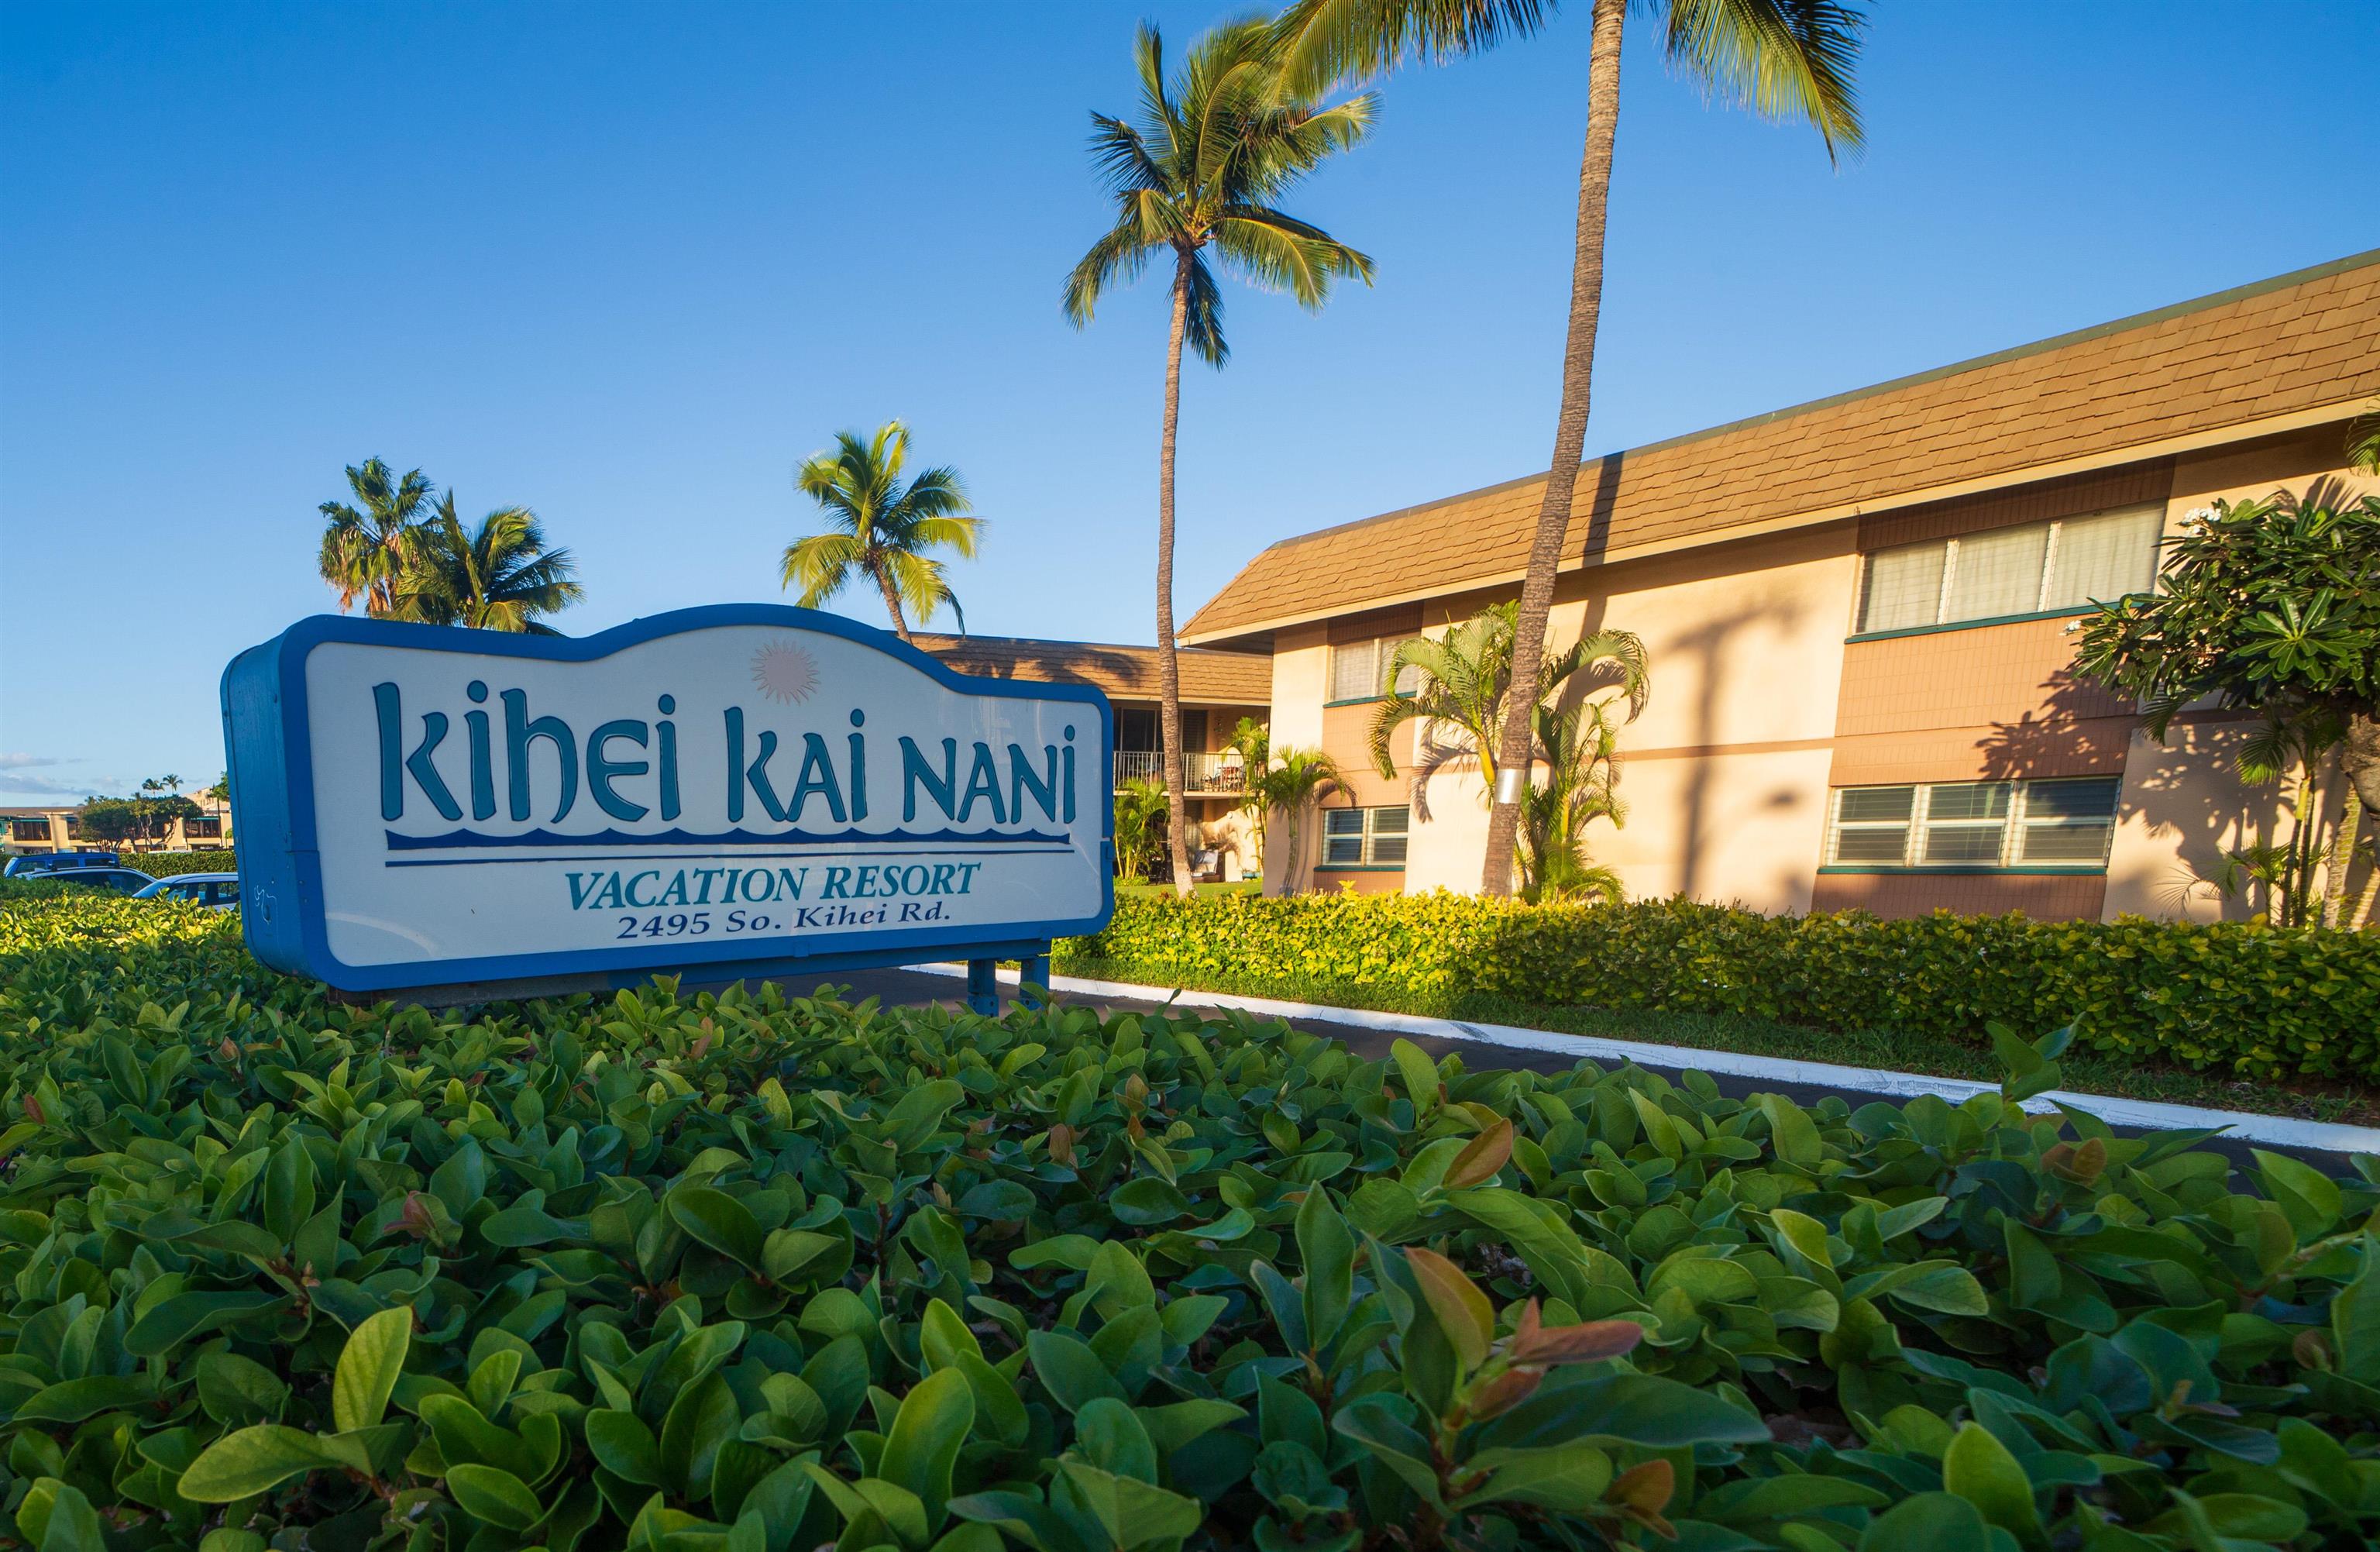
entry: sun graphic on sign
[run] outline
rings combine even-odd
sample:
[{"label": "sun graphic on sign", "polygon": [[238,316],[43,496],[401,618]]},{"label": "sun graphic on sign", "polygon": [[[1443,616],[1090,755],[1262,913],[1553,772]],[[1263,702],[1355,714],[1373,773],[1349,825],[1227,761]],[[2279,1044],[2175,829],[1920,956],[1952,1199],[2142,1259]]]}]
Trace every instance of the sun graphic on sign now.
[{"label": "sun graphic on sign", "polygon": [[759,648],[753,656],[751,667],[752,678],[759,691],[770,698],[785,704],[806,701],[820,687],[817,662],[808,651],[789,641],[776,641]]}]

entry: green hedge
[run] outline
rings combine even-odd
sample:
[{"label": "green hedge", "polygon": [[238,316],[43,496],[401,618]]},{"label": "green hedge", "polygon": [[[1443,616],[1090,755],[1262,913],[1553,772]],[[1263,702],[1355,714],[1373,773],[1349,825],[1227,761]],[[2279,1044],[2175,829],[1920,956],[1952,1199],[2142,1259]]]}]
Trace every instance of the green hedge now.
[{"label": "green hedge", "polygon": [[148,873],[154,879],[196,872],[236,871],[235,854],[230,848],[219,850],[145,853],[118,852],[126,865]]},{"label": "green hedge", "polygon": [[2251,1075],[2380,1081],[2380,936],[2228,924],[2037,922],[2018,915],[1880,920],[1857,913],[1777,916],[1676,900],[1604,906],[1524,906],[1439,892],[1422,896],[1212,897],[1123,900],[1104,934],[1066,942],[1060,952],[1141,968],[1153,981],[1177,975],[1354,982],[1427,1000],[1485,991],[1535,1003],[1750,1014],[1821,1030],[1885,1030],[1984,1042],[1992,1021],[2031,1030],[2072,1020],[2084,1049]]},{"label": "green hedge", "polygon": [[1998,1042],[2010,1081],[1964,1102],[1802,1106],[1633,1070],[1470,1071],[1401,1041],[1379,1061],[1313,1035],[1242,1017],[1014,1009],[1004,1017],[672,986],[459,1011],[344,1006],[254,964],[227,919],[58,891],[0,895],[0,1538],[34,1552],[2345,1552],[2380,1530],[2380,1163],[2343,1179],[2267,1153],[2242,1180],[2190,1133],[2120,1139],[2086,1115],[2028,1118],[2013,1101],[2057,1086],[2061,1037]]}]

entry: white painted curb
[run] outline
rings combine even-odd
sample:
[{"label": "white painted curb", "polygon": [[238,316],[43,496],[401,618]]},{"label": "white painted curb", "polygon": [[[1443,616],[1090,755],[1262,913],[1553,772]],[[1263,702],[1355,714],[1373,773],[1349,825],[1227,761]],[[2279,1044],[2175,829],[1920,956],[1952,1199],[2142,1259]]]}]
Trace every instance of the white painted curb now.
[{"label": "white painted curb", "polygon": [[[1683,1069],[1905,1099],[1930,1093],[1955,1104],[1975,1095],[1998,1092],[1998,1085],[1901,1072],[1612,1039],[1515,1026],[1057,976],[1050,989],[1071,997],[1124,999],[1237,1010],[1274,1017],[1308,1019],[1377,1030],[1665,1069]],[[2112,1125],[2144,1130],[2221,1128],[2239,1140],[2284,1147],[2340,1153],[2380,1154],[2380,1129],[2055,1090],[2023,1101],[2028,1111],[2047,1113],[2062,1104],[2089,1113]],[[964,964],[931,964],[912,967],[927,973],[963,977]],[[1003,967],[1000,979],[1014,985],[1019,972]]]}]

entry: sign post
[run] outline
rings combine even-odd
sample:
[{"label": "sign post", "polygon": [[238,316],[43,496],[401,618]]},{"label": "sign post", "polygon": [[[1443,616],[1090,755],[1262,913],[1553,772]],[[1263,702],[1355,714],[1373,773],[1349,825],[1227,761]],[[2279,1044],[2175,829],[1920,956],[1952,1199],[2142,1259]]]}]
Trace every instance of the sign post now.
[{"label": "sign post", "polygon": [[1100,929],[1112,913],[1112,711],[1097,688],[963,676],[889,634],[818,612],[770,605],[724,605],[665,613],[579,639],[325,616],[307,620],[232,661],[222,685],[247,941],[261,962],[354,994],[405,994],[451,1002],[635,985],[660,972],[726,981],[966,959],[970,1007],[997,1012],[993,963],[1016,959],[1042,985],[1052,939]]}]

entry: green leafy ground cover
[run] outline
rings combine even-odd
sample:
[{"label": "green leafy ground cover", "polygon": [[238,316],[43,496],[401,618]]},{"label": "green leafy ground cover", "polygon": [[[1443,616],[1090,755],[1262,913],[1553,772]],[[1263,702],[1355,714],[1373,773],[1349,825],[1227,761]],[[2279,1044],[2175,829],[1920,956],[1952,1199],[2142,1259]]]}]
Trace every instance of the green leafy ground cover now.
[{"label": "green leafy ground cover", "polygon": [[1276,1024],[1047,1009],[1001,1018],[672,988],[450,1012],[342,1007],[253,964],[220,915],[62,893],[0,889],[0,1455],[14,1539],[41,1552],[361,1547],[936,1552],[1651,1546],[1996,1552],[2362,1546],[2380,1520],[2380,1188],[2270,1155],[2244,1180],[2187,1134],[2124,1141],[2082,1114],[2032,1122],[2007,1101],[2058,1084],[2060,1040],[2003,1040],[2006,1096],[1809,1109],[1632,1071],[1468,1072],[1404,1046],[1378,1063]]}]

